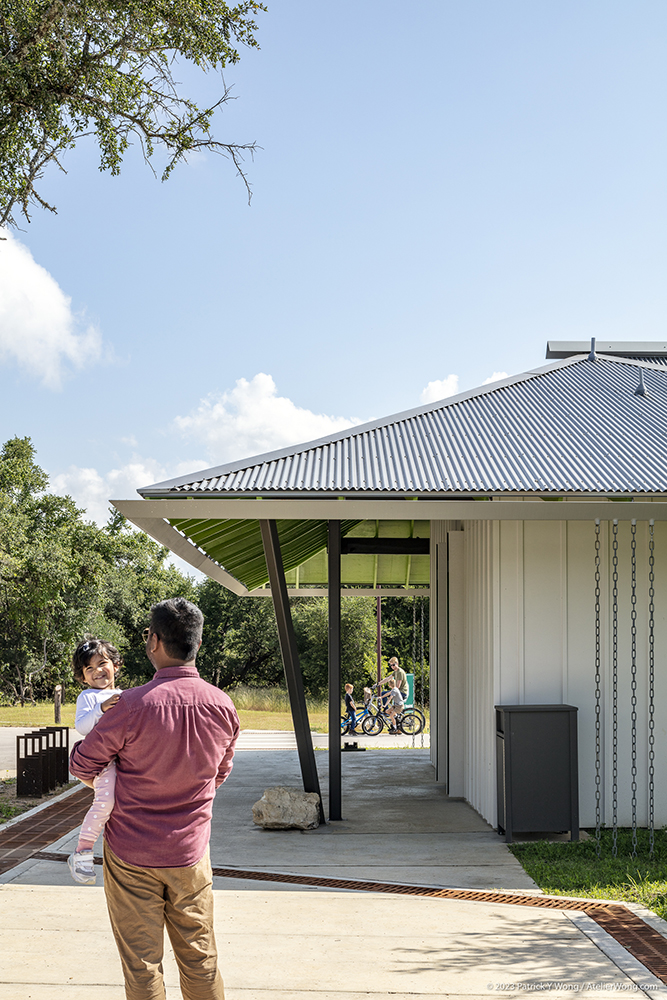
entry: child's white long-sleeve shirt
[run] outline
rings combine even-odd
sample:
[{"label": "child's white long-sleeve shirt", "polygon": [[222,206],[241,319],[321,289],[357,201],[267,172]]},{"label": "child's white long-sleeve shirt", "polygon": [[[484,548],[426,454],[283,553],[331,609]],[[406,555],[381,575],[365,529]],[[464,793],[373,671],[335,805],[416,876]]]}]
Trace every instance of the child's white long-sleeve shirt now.
[{"label": "child's white long-sleeve shirt", "polygon": [[83,736],[87,735],[94,727],[102,716],[102,704],[112,696],[121,693],[121,689],[106,689],[100,690],[88,687],[79,694],[76,704],[75,728]]}]

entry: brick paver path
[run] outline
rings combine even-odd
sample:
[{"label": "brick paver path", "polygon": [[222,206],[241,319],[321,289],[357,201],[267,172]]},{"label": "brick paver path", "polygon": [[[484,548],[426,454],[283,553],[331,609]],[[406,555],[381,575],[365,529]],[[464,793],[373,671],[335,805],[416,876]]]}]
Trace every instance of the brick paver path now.
[{"label": "brick paver path", "polygon": [[63,799],[57,799],[32,817],[28,814],[26,818],[6,829],[0,828],[0,874],[4,873],[40,850],[76,828],[81,822],[92,801],[93,789],[83,786],[72,794]]}]

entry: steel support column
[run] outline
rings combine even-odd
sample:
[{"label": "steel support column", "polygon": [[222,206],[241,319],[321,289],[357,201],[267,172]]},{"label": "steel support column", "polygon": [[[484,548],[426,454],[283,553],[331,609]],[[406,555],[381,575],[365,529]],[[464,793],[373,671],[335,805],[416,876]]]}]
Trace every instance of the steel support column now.
[{"label": "steel support column", "polygon": [[340,726],[341,704],[341,522],[337,520],[328,520],[328,668],[329,690],[329,820],[342,820],[341,730]]},{"label": "steel support column", "polygon": [[259,520],[277,625],[282,657],[289,697],[304,788],[305,792],[316,792],[320,797],[320,815],[323,822],[320,788],[306,705],[303,683],[291,614],[277,529],[276,520]]}]

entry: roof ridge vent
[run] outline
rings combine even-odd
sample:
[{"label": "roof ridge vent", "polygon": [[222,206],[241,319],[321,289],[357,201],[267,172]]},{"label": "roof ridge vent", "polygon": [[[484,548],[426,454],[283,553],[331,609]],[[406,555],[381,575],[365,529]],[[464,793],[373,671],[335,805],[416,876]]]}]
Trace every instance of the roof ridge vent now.
[{"label": "roof ridge vent", "polygon": [[596,339],[595,337],[591,337],[591,347],[590,352],[588,356],[589,361],[595,362],[597,358],[595,349]]},{"label": "roof ridge vent", "polygon": [[641,367],[639,371],[640,379],[639,384],[635,390],[634,395],[640,397],[647,397],[649,394],[644,382],[644,373]]}]

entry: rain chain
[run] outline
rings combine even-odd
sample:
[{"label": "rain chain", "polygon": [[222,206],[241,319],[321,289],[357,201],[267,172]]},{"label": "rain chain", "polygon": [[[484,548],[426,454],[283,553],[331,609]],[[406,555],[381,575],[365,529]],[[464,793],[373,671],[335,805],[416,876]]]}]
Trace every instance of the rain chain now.
[{"label": "rain chain", "polygon": [[613,566],[612,627],[612,781],[612,857],[617,857],[617,847],[618,825],[617,819],[618,799],[618,520],[613,520],[613,555],[612,562]]},{"label": "rain chain", "polygon": [[[655,521],[650,519],[648,526],[648,797],[649,855],[653,857],[655,846]],[[603,755],[602,736],[603,719],[602,700],[602,688],[601,533],[600,519],[595,520],[595,792],[595,823],[596,855],[601,857],[601,831],[603,824],[602,759]],[[630,638],[631,742],[631,791],[632,857],[636,857],[638,845],[637,830],[638,751],[637,747],[638,705],[637,600],[637,521],[633,519],[630,526]],[[611,650],[612,738],[612,854],[615,858],[618,853],[618,731],[619,609],[619,541],[618,520],[612,520]]]},{"label": "rain chain", "polygon": [[601,580],[600,567],[600,520],[596,518],[595,527],[595,751],[596,755],[595,772],[596,830],[596,853],[599,859],[601,855],[601,691],[601,604],[600,600],[601,592],[600,584]]},{"label": "rain chain", "polygon": [[652,858],[654,854],[654,805],[655,721],[654,715],[655,675],[655,640],[654,629],[655,599],[654,522],[652,518],[649,522],[649,589],[648,593],[649,635],[648,649],[649,669],[648,714],[648,810],[649,832],[649,854]]}]

